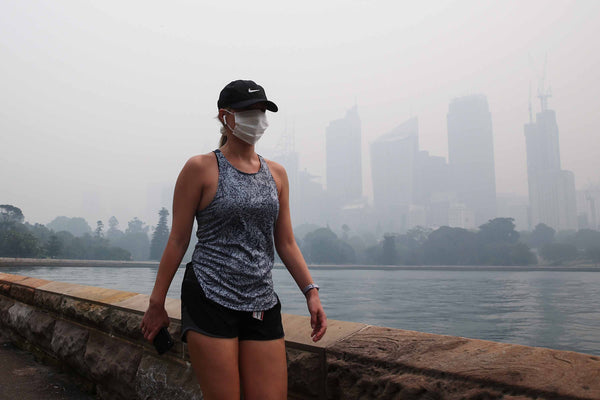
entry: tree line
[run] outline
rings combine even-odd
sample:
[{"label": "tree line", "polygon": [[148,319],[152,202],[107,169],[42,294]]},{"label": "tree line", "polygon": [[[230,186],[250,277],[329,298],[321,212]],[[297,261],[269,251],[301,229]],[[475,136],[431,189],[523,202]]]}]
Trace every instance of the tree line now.
[{"label": "tree line", "polygon": [[93,231],[85,219],[78,217],[72,217],[59,216],[46,225],[36,223],[32,225],[25,221],[23,213],[18,207],[11,205],[0,205],[0,257],[35,258],[46,258],[110,260],[134,260],[138,261],[159,260],[168,240],[169,230],[167,223],[169,213],[164,207],[158,212],[160,219],[150,235],[150,227],[136,217],[127,223],[127,228],[123,231],[119,229],[119,221],[113,216],[108,219],[108,230],[102,221],[98,220]]},{"label": "tree line", "polygon": [[307,262],[314,264],[406,265],[476,265],[521,266],[536,264],[553,265],[562,265],[572,263],[600,263],[600,232],[588,229],[574,231],[556,232],[551,228],[543,224],[538,224],[532,232],[516,232],[513,218],[495,218],[482,225],[475,231],[460,228],[444,226],[434,230],[418,227],[413,228],[405,233],[387,233],[377,240],[372,234],[352,234],[347,226],[343,226],[340,237],[328,227],[311,227],[298,242]]},{"label": "tree line", "polygon": [[[591,262],[598,265],[600,261],[600,232],[588,229],[557,232],[543,224],[537,225],[533,231],[516,232],[513,218],[496,218],[482,225],[476,231],[446,226],[433,230],[417,226],[404,233],[386,233],[378,237],[372,233],[356,233],[344,224],[339,235],[328,227],[307,225],[296,228],[297,241],[307,262],[311,264],[409,265],[530,265],[540,263],[554,265]],[[141,261],[159,260],[166,245],[169,234],[168,220],[169,212],[163,207],[158,213],[158,223],[154,229],[136,217],[130,220],[124,230],[119,229],[119,222],[114,216],[109,218],[106,225],[101,221],[97,221],[94,231],[83,218],[59,216],[46,225],[24,223],[24,216],[20,208],[10,205],[0,205],[0,257],[20,257]],[[189,259],[194,248],[193,233],[185,258]]]}]

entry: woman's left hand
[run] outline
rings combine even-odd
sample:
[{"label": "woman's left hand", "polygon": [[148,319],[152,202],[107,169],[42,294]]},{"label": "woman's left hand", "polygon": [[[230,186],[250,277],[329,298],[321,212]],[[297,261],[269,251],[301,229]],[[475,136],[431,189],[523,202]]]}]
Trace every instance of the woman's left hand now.
[{"label": "woman's left hand", "polygon": [[311,337],[314,342],[316,342],[321,339],[324,335],[327,329],[327,318],[323,308],[321,304],[317,289],[312,289],[306,294],[307,302],[308,309],[310,313],[310,321],[312,330]]}]

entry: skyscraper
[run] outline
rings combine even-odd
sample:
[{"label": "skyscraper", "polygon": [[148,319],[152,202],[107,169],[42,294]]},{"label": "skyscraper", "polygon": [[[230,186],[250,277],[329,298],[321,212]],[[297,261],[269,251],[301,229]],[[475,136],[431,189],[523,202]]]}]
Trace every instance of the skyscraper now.
[{"label": "skyscraper", "polygon": [[348,204],[361,199],[362,195],[361,128],[361,123],[356,106],[348,110],[344,118],[331,121],[326,130],[326,184],[328,194],[340,205]]},{"label": "skyscraper", "polygon": [[496,217],[496,191],[492,123],[491,116],[486,97],[482,95],[472,95],[451,100],[447,117],[448,131],[448,143],[449,165],[451,173],[452,185],[457,194],[457,200],[473,211],[475,218],[475,224],[478,226]]},{"label": "skyscraper", "polygon": [[526,139],[527,159],[531,228],[535,227],[538,223],[543,223],[557,230],[576,229],[577,225],[575,188],[573,172],[561,170],[558,127],[556,121],[555,111],[547,109],[547,99],[550,95],[542,89],[539,95],[541,102],[541,112],[536,114],[536,122],[530,114],[530,122],[524,125],[524,131]]},{"label": "skyscraper", "polygon": [[375,212],[384,230],[397,232],[406,230],[408,226],[408,217],[410,206],[413,202],[414,192],[414,179],[418,153],[418,121],[415,116],[386,134],[376,139],[371,145],[371,163]]}]

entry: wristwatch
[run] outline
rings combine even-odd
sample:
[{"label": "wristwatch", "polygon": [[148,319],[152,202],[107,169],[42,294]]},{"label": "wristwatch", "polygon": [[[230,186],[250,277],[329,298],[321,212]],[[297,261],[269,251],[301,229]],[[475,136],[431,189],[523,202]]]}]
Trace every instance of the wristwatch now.
[{"label": "wristwatch", "polygon": [[306,294],[312,289],[316,289],[318,292],[319,288],[319,285],[312,283],[310,284],[309,284],[302,289],[302,293],[306,296]]}]

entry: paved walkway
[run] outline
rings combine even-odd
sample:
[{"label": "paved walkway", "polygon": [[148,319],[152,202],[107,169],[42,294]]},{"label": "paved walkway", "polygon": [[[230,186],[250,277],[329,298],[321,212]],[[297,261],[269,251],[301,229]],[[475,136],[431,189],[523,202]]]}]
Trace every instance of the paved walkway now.
[{"label": "paved walkway", "polygon": [[95,397],[82,391],[75,385],[70,377],[56,368],[38,363],[32,355],[15,347],[0,331],[0,400],[93,400]]}]

